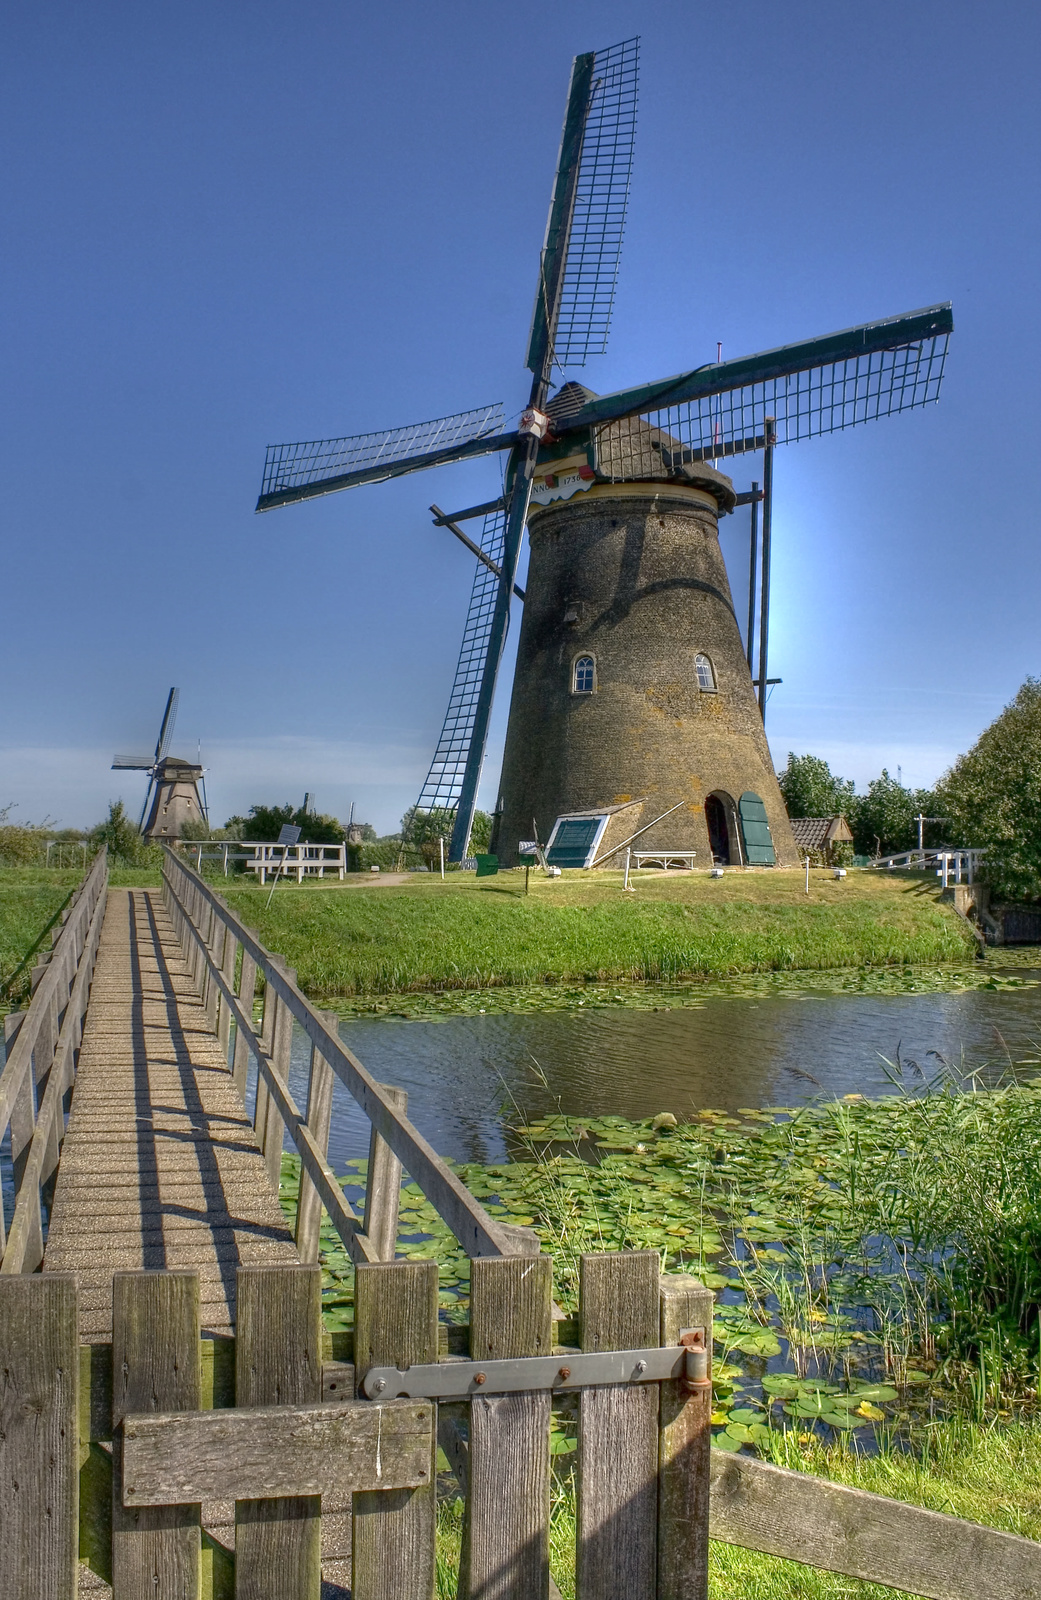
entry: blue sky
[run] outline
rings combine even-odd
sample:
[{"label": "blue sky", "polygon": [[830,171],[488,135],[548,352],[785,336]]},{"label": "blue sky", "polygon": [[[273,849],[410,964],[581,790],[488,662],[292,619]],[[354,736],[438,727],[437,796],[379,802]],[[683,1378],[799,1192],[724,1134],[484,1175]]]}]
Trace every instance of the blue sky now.
[{"label": "blue sky", "polygon": [[[771,671],[784,678],[767,711],[777,765],[790,749],[818,752],[861,784],[885,764],[912,783],[930,783],[1039,667],[1037,457],[1040,10],[1030,3],[747,3],[729,6],[532,0],[527,4],[232,0],[166,6],[9,0],[0,37],[3,370],[0,799],[20,817],[89,825],[118,794],[137,807],[145,780],[108,771],[113,750],[148,747],[171,683],[183,691],[174,754],[204,753],[213,817],[315,791],[320,808],[392,828],[417,792],[442,720],[467,604],[472,558],[429,520],[429,502],[458,507],[497,493],[496,457],[254,516],[266,443],[388,427],[501,399],[512,413],[526,400],[525,341],[572,54],[641,33],[641,103],[631,205],[609,353],[572,374],[601,392],[725,356],[734,356],[951,298],[956,324],[940,406],[777,452]],[[723,525],[735,592],[743,588],[745,521]],[[493,797],[509,697],[501,691],[483,796]],[[739,488],[755,471],[752,458],[734,469]]]}]

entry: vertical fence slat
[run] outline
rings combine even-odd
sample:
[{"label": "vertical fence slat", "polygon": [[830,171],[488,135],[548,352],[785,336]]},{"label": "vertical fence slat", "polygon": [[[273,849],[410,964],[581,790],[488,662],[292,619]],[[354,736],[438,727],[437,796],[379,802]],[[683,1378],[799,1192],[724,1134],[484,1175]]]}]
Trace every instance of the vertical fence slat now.
[{"label": "vertical fence slat", "polygon": [[[436,1476],[432,1454],[429,1484],[415,1489],[359,1493],[354,1498],[352,1600],[423,1600],[433,1595],[435,1576]],[[375,1365],[394,1365],[400,1367],[437,1360],[437,1321],[438,1269],[434,1261],[358,1265],[356,1269],[355,1306],[355,1360],[358,1389],[368,1369]]]},{"label": "vertical fence slat", "polygon": [[[711,1388],[690,1396],[676,1380],[660,1385],[658,1600],[708,1600],[708,1554]],[[675,1345],[684,1329],[701,1327],[705,1328],[708,1374],[711,1378],[713,1292],[691,1277],[669,1276],[661,1279],[661,1345]]]},{"label": "vertical fence slat", "polygon": [[[402,1163],[374,1128],[371,1132],[363,1227],[381,1261],[393,1261],[395,1253],[399,1216]],[[387,1085],[381,1085],[385,1098],[403,1114],[407,1111],[407,1091]]]},{"label": "vertical fence slat", "polygon": [[[306,1117],[308,1128],[323,1154],[327,1155],[331,1121],[334,1081],[333,1070],[316,1046],[312,1045]],[[295,1239],[301,1261],[314,1262],[318,1257],[322,1204],[312,1180],[305,1169],[301,1166],[299,1195]],[[334,1034],[338,1029],[338,1017],[336,1012],[326,1011],[319,1014],[326,1027]]]},{"label": "vertical fence slat", "polygon": [[[253,1018],[257,968],[255,960],[242,946],[238,993],[242,1009],[248,1020]],[[233,1063],[233,1078],[241,1097],[245,1100],[250,1054],[248,1043],[243,1033],[237,1027]],[[245,930],[251,933],[256,937],[255,930]]]},{"label": "vertical fence slat", "polygon": [[[236,960],[239,945],[230,929],[226,929],[223,948],[222,975],[229,988],[234,992]],[[224,1061],[228,1060],[232,1016],[228,1003],[221,993],[219,1002],[218,1039]]]},{"label": "vertical fence slat", "polygon": [[[264,1155],[268,1178],[277,1193],[279,1183],[285,1128],[284,1121],[270,1095],[265,1093],[265,1111],[263,1121],[257,1129]],[[293,1017],[285,1003],[278,1002],[274,1021],[270,1048],[273,1065],[284,1082],[288,1084],[291,1056]],[[297,972],[279,960],[274,962],[279,973],[295,985]],[[260,1101],[258,1084],[258,1106]]]},{"label": "vertical fence slat", "polygon": [[[633,1386],[606,1386],[581,1391],[579,1414],[577,1592],[578,1600],[609,1600],[624,1593],[628,1600],[655,1600],[658,1497],[658,1385]],[[581,1348],[585,1351],[642,1348],[658,1343],[660,1259],[656,1251],[644,1251],[581,1256],[580,1267]]]},{"label": "vertical fence slat", "polygon": [[[474,1398],[470,1408],[469,1478],[459,1595],[467,1600],[545,1600],[549,1592],[548,1532],[549,1522],[549,1393],[538,1392]],[[550,1354],[552,1347],[552,1263],[549,1255],[475,1258],[471,1264],[471,1358],[478,1360]]]},{"label": "vertical fence slat", "polygon": [[127,1508],[122,1503],[122,1422],[128,1414],[199,1409],[200,1395],[199,1285],[195,1272],[166,1271],[118,1273],[113,1277],[113,1499],[112,1578],[113,1600],[188,1600],[199,1593],[200,1505]]},{"label": "vertical fence slat", "polygon": [[79,1465],[78,1410],[79,1355],[75,1280],[68,1274],[14,1275],[0,1279],[0,1593],[12,1600],[65,1600],[75,1592],[78,1557],[78,1499]]},{"label": "vertical fence slat", "polygon": [[[289,1265],[238,1268],[236,1304],[236,1404],[241,1407],[321,1401],[321,1269],[316,1266]],[[236,1600],[318,1600],[320,1588],[320,1496],[298,1496],[236,1502]]]}]

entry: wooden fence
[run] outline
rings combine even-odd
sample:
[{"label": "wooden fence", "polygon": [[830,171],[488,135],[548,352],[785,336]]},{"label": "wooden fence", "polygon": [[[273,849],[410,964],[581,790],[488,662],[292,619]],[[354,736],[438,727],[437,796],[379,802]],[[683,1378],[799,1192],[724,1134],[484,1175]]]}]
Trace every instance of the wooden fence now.
[{"label": "wooden fence", "polygon": [[[258,1063],[256,1126],[274,1183],[286,1130],[304,1163],[296,1228],[302,1264],[239,1268],[235,1338],[200,1338],[198,1276],[193,1272],[128,1272],[114,1276],[112,1344],[79,1345],[75,1277],[35,1273],[36,1246],[11,1267],[14,1226],[0,1281],[0,1594],[13,1600],[59,1600],[100,1587],[118,1600],[316,1600],[350,1592],[352,1600],[432,1600],[435,1582],[438,1443],[465,1504],[458,1593],[462,1600],[550,1600],[551,1412],[562,1405],[576,1414],[577,1600],[707,1600],[709,1536],[939,1600],[1024,1600],[1041,1595],[1041,1544],[710,1448],[712,1293],[691,1278],[661,1276],[654,1251],[583,1256],[578,1319],[562,1321],[553,1304],[552,1263],[528,1230],[506,1228],[487,1214],[407,1120],[398,1092],[376,1083],[300,993],[291,974],[184,863],[167,851],[164,892],[216,1030],[241,1088],[251,1054]],[[450,1330],[439,1324],[437,1262],[393,1261],[402,1163],[471,1254],[470,1325]],[[30,1060],[64,1061],[62,1036],[84,993],[104,900],[104,860],[87,877],[65,927],[78,918],[60,980],[40,976],[41,1011],[68,996],[54,1048],[29,1008],[7,1066],[28,1074]],[[355,1217],[325,1159],[334,1073],[367,1111],[374,1133],[364,1216]],[[318,1225],[324,1204],[356,1263],[354,1334],[322,1334]],[[294,1018],[313,1043],[306,1115],[288,1093],[289,1039]],[[265,974],[264,1021],[253,1019],[257,971]]]},{"label": "wooden fence", "polygon": [[42,1264],[44,1243],[44,1213],[57,1171],[67,1095],[71,1090],[106,902],[108,857],[102,848],[52,934],[54,941],[50,955],[32,970],[32,996],[27,1011],[5,1018],[6,1061],[0,1079],[0,1139],[10,1134],[9,1158],[16,1204],[8,1236],[0,1206],[0,1274],[34,1272]]}]

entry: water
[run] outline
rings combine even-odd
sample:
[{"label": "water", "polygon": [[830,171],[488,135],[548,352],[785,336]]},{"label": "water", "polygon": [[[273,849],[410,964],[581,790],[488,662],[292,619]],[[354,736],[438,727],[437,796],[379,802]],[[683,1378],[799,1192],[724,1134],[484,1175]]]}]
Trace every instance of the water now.
[{"label": "water", "polygon": [[[571,1115],[644,1117],[668,1110],[682,1118],[697,1109],[781,1106],[856,1092],[871,1096],[894,1092],[883,1058],[903,1061],[909,1086],[918,1081],[912,1061],[930,1077],[939,1066],[935,1052],[961,1068],[986,1067],[989,1079],[1041,1048],[1041,986],[1017,991],[975,991],[881,996],[837,995],[774,999],[708,998],[700,1007],[654,1012],[619,1007],[521,1015],[464,1016],[435,1021],[344,1019],[339,1034],[375,1078],[408,1090],[410,1118],[441,1154],[463,1161],[494,1162],[507,1155],[502,1112],[515,1122],[559,1109]],[[368,1151],[368,1122],[337,1083],[330,1148],[333,1168]],[[301,1105],[306,1101],[306,1040],[302,1034],[294,1042],[293,1088]]]}]

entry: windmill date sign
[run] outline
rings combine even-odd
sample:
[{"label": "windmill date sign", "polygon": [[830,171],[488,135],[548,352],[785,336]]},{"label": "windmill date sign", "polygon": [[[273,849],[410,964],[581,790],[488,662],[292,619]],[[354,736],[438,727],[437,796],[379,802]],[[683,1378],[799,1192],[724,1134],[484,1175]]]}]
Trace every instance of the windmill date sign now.
[{"label": "windmill date sign", "polygon": [[[268,448],[258,512],[495,451],[505,454],[502,497],[449,515],[433,506],[435,524],[454,532],[477,559],[469,608],[445,721],[413,817],[440,808],[454,815],[449,859],[466,857],[488,736],[489,720],[514,598],[524,604],[492,849],[509,866],[534,819],[540,836],[549,839],[558,817],[606,817],[607,843],[661,813],[647,847],[692,853],[715,865],[797,865],[798,855],[764,735],[768,660],[773,458],[775,445],[811,438],[937,401],[953,322],[948,302],[741,358],[713,363],[600,396],[567,376],[607,345],[627,208],[635,137],[639,41],[634,39],[574,58],[526,354],[531,390],[516,427],[505,426],[503,405],[488,405],[407,427]],[[718,520],[740,505],[751,508],[748,624],[743,641],[718,540]],[[740,494],[719,465],[756,451],[763,455],[762,476]],[[529,537],[529,576],[522,592],[515,580],[525,528]],[[459,525],[480,520],[480,540],[470,540]],[[598,865],[620,864],[601,852]]]}]

